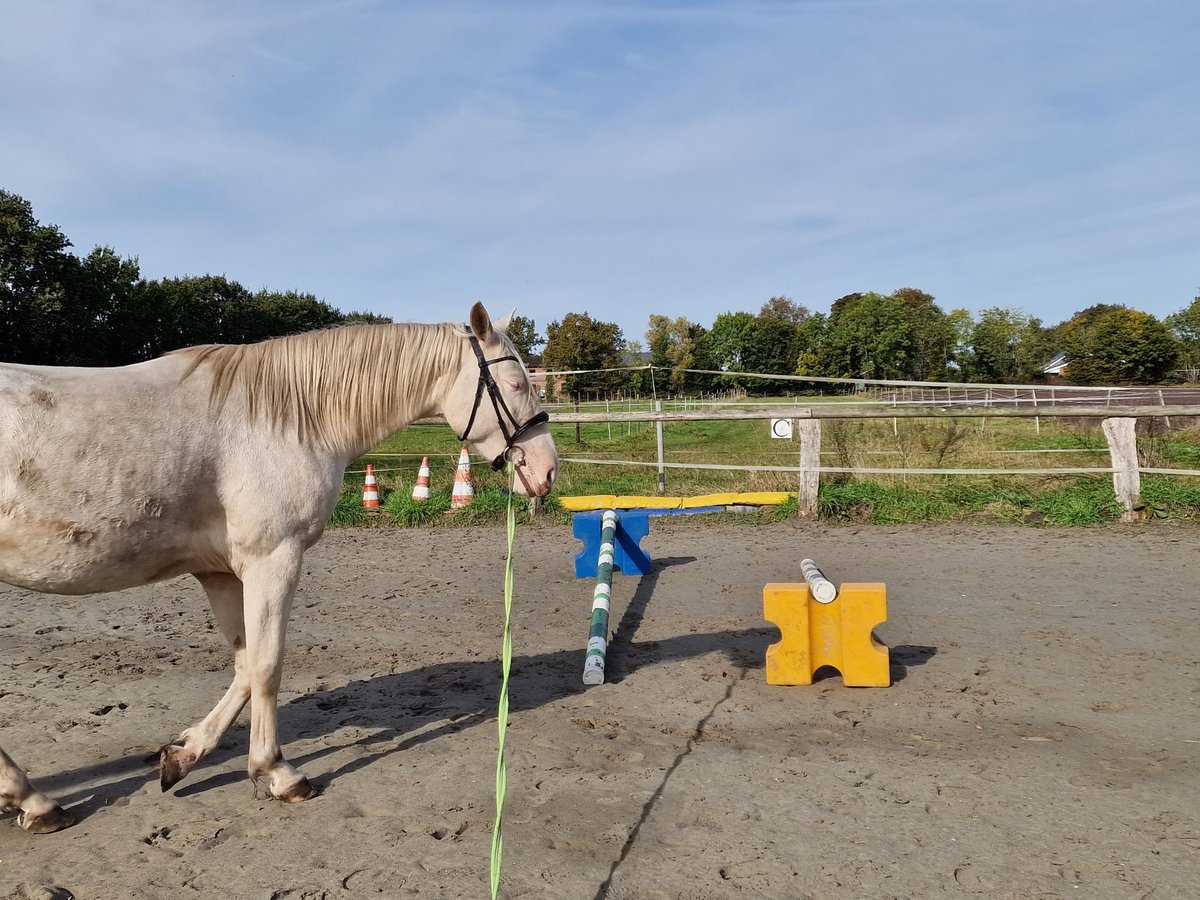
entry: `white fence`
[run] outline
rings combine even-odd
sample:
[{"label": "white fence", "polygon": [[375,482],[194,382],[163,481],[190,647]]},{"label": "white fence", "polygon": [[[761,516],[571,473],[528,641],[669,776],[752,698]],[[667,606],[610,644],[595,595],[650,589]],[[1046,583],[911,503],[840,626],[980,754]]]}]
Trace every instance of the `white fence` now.
[{"label": "white fence", "polygon": [[[972,403],[956,401],[942,389],[941,401],[895,397],[886,406],[876,401],[864,403],[779,404],[731,407],[723,404],[704,410],[663,410],[659,400],[654,410],[613,411],[611,407],[603,412],[552,411],[551,424],[612,424],[642,422],[657,423],[657,459],[656,463],[563,457],[566,462],[600,465],[657,466],[660,494],[665,483],[665,469],[676,468],[796,473],[799,477],[800,514],[815,515],[820,473],[847,472],[856,474],[979,475],[1112,474],[1117,498],[1123,504],[1125,518],[1134,519],[1141,504],[1140,477],[1143,473],[1175,475],[1200,475],[1200,470],[1139,466],[1136,443],[1137,418],[1200,417],[1200,403],[1168,403],[1160,391],[1097,388],[1073,391],[1066,396],[1021,397],[1017,394],[999,396],[995,390]],[[1035,418],[1048,417],[1101,419],[1111,461],[1111,466],[1044,468],[873,468],[820,465],[822,419],[890,419],[927,418]],[[794,419],[799,425],[800,457],[798,466],[731,465],[665,462],[662,435],[662,423],[697,421]]]}]

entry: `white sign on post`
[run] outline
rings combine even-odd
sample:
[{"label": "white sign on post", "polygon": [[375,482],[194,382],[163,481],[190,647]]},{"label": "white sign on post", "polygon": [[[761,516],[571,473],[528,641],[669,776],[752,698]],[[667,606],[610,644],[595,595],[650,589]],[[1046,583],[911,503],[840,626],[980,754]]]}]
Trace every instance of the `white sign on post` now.
[{"label": "white sign on post", "polygon": [[793,420],[789,418],[779,418],[771,420],[771,438],[790,439],[793,437]]}]

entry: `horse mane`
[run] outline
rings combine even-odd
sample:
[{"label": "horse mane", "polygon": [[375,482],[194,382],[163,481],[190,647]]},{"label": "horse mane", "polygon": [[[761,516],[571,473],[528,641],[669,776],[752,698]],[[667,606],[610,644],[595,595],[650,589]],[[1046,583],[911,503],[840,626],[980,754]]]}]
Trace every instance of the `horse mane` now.
[{"label": "horse mane", "polygon": [[463,329],[459,324],[399,324],[338,326],[245,345],[220,344],[202,345],[173,351],[191,359],[181,381],[204,366],[211,378],[210,407],[219,411],[232,395],[241,396],[250,422],[264,422],[273,427],[294,427],[301,441],[316,442],[330,449],[376,442],[392,431],[427,413],[439,378],[460,366]]}]

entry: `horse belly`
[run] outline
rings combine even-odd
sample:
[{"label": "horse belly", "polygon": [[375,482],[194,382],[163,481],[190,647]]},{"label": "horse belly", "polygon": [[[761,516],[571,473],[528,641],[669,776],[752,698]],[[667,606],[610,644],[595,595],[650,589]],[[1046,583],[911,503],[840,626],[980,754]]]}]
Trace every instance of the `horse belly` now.
[{"label": "horse belly", "polygon": [[[0,486],[0,581],[39,591],[72,594],[104,592],[145,584],[193,571],[219,571],[222,563],[214,558],[222,540],[220,510],[211,489],[190,481],[180,467],[164,465],[161,457],[154,463],[144,458],[134,463],[119,459],[78,457],[56,471],[49,466],[6,491]],[[162,477],[165,468],[176,477]]]},{"label": "horse belly", "polygon": [[64,516],[44,515],[33,519],[0,521],[0,581],[36,591],[66,594],[81,594],[111,591],[153,582],[200,569],[220,569],[220,562],[198,565],[196,550],[205,543],[198,534],[185,553],[176,540],[157,539],[143,527],[103,528],[83,523]]},{"label": "horse belly", "polygon": [[39,591],[79,594],[120,589],[196,570],[220,540],[219,507],[212,484],[211,431],[183,391],[161,376],[153,363],[119,370],[24,369],[0,365],[0,453],[0,581]]},{"label": "horse belly", "polygon": [[193,571],[220,571],[225,564],[217,552],[222,544],[221,522],[213,493],[180,477],[186,502],[145,465],[123,471],[110,464],[96,467],[89,459],[72,460],[78,468],[62,468],[56,481],[47,466],[37,477],[5,481],[0,472],[0,581],[38,591],[69,594],[104,592],[145,584]]}]

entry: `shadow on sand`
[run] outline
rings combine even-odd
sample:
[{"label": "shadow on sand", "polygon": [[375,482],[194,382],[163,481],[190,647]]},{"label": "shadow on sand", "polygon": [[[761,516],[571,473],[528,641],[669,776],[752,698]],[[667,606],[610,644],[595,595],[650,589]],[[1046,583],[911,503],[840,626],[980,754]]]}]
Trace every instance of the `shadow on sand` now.
[{"label": "shadow on sand", "polygon": [[[283,744],[299,739],[318,739],[348,725],[372,730],[369,735],[351,744],[340,742],[287,758],[298,767],[356,745],[366,749],[359,756],[311,780],[319,789],[388,756],[494,720],[499,669],[495,659],[442,662],[392,674],[380,675],[298,697],[280,708],[280,737]],[[762,668],[766,647],[778,638],[778,631],[770,625],[735,631],[687,634],[656,641],[634,642],[662,572],[669,568],[694,562],[694,556],[656,559],[650,573],[641,578],[609,642],[607,681],[614,684],[643,668],[720,652],[744,679],[748,671]],[[73,769],[39,779],[39,787],[56,797],[81,821],[107,806],[118,805],[157,776],[157,755],[136,754]],[[581,682],[583,642],[577,648],[513,657],[509,706],[513,714],[550,704],[587,690]],[[937,651],[934,647],[900,646],[891,648],[892,681],[904,680],[908,667],[926,663]],[[201,770],[175,790],[177,796],[186,797],[247,779],[243,772],[219,772],[204,778]],[[225,762],[245,752],[245,727],[235,727],[201,766]],[[700,736],[716,705],[698,725],[688,747]],[[662,785],[689,750],[685,750],[664,777]],[[643,822],[653,804],[653,796],[642,814]]]}]

